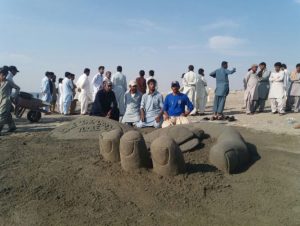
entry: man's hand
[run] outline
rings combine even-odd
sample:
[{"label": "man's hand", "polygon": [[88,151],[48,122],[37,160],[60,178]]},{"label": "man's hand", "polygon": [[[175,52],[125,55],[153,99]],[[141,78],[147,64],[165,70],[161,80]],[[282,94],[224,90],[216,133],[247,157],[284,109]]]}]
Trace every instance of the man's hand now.
[{"label": "man's hand", "polygon": [[155,119],[156,122],[159,123],[161,118],[160,116],[157,116]]},{"label": "man's hand", "polygon": [[111,110],[107,113],[106,117],[111,118]]}]

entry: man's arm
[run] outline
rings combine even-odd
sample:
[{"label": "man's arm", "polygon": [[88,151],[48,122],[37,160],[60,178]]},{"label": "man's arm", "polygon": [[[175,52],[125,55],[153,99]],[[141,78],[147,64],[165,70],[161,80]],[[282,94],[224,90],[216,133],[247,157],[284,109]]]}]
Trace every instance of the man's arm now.
[{"label": "man's arm", "polygon": [[214,78],[216,78],[216,71],[218,70],[216,70],[212,72],[208,75]]},{"label": "man's arm", "polygon": [[185,117],[189,115],[191,111],[192,112],[194,108],[194,107],[192,103],[186,95],[185,96],[185,100],[188,110],[189,111],[186,111],[183,115],[184,117],[185,115]]},{"label": "man's arm", "polygon": [[236,68],[234,68],[231,70],[226,69],[226,73],[229,75],[230,74],[232,74],[236,72]]}]

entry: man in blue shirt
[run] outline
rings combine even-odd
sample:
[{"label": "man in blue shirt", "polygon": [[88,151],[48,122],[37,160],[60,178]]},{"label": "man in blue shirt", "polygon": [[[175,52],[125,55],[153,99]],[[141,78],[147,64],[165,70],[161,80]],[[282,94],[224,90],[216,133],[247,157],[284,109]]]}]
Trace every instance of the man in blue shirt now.
[{"label": "man in blue shirt", "polygon": [[[191,102],[187,96],[179,91],[180,87],[178,80],[171,83],[172,94],[167,95],[164,104],[164,119],[165,119],[163,124],[162,127],[166,127],[174,125],[183,124],[188,124],[189,122],[187,118],[186,118],[194,108],[193,104]],[[187,106],[188,111],[184,111]]]}]

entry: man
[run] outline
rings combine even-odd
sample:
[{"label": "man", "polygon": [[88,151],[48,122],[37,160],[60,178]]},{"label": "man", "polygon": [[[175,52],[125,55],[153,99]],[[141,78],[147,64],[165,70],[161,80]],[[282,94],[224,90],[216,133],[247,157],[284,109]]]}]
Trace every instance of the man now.
[{"label": "man", "polygon": [[59,99],[58,105],[59,113],[62,114],[63,114],[63,86],[62,81],[63,83],[63,78],[59,78],[58,89],[58,101]]},{"label": "man", "polygon": [[11,99],[10,94],[11,96],[11,90],[14,89],[16,90],[16,93],[19,93],[20,88],[14,83],[9,80],[6,79],[8,72],[7,68],[0,68],[0,135],[1,137],[1,132],[5,124],[8,124],[9,130],[7,131],[12,132],[16,130],[16,127],[11,114]]},{"label": "man", "polygon": [[[146,93],[150,92],[149,91],[148,87],[150,86],[147,85],[149,80],[154,79],[156,78],[154,78],[155,74],[155,71],[154,70],[150,70],[149,73],[149,75],[146,79]],[[156,90],[158,90],[158,86],[157,81],[156,79]]]},{"label": "man", "polygon": [[232,69],[234,70],[228,70],[228,62],[224,61],[223,61],[221,65],[221,68],[216,70],[210,74],[211,77],[216,78],[216,85],[214,103],[213,109],[214,113],[212,120],[223,120],[224,118],[223,112],[224,110],[227,95],[229,94],[229,82],[228,75],[232,74],[236,72],[235,68]]},{"label": "man", "polygon": [[68,115],[69,114],[69,110],[73,99],[73,93],[74,87],[73,83],[71,79],[71,73],[67,72],[65,73],[65,77],[62,82],[62,87],[63,91],[62,95],[63,101],[63,113],[64,115]]},{"label": "man", "polygon": [[249,115],[253,115],[255,111],[255,104],[258,99],[258,78],[256,73],[258,68],[258,65],[254,64],[251,67],[251,69],[247,74],[244,80],[245,84],[244,86],[246,87],[245,93],[244,98],[245,96],[246,110],[246,114]]},{"label": "man", "polygon": [[[193,105],[189,99],[187,95],[184,94],[179,92],[180,86],[178,81],[175,81],[171,83],[172,93],[167,95],[164,104],[164,121],[162,125],[162,129],[163,128],[175,125],[184,124],[188,124],[189,122],[187,118],[186,117],[192,112],[194,108]],[[187,106],[188,111],[184,111]]]},{"label": "man", "polygon": [[275,67],[275,71],[271,73],[269,80],[270,82],[270,87],[269,98],[271,102],[271,109],[273,114],[277,113],[281,116],[285,114],[284,107],[285,92],[284,85],[284,71],[281,70],[282,65],[280,62],[276,62],[274,66]]},{"label": "man", "polygon": [[78,99],[78,96],[81,94],[78,92],[76,92],[77,87],[74,82],[75,80],[75,74],[71,73],[70,74],[70,79],[73,85],[73,94],[71,103],[70,108],[70,115],[74,115],[77,113],[75,112],[76,108]]},{"label": "man", "polygon": [[[41,89],[42,97],[41,99],[45,102],[49,104],[51,103],[52,98],[51,91],[53,87],[50,81],[52,77],[52,73],[47,71],[45,74],[45,76],[42,80],[42,84]],[[49,107],[50,106],[46,106],[45,108],[44,106],[45,114],[50,114]]]},{"label": "man", "polygon": [[124,123],[130,125],[136,125],[140,120],[140,109],[142,94],[138,91],[137,86],[137,82],[135,81],[130,81],[129,86],[129,92],[128,90],[125,94],[124,100],[125,104],[125,113],[121,123]]},{"label": "man", "polygon": [[156,90],[156,80],[154,79],[150,79],[147,83],[149,91],[145,94],[142,97],[140,109],[140,114],[141,118],[140,122],[135,125],[139,128],[148,127],[160,128],[162,124],[163,104],[163,98],[161,94],[157,91]]},{"label": "man", "polygon": [[106,71],[105,76],[103,79],[103,83],[106,82],[111,81],[111,74],[113,74],[109,71]]},{"label": "man", "polygon": [[92,80],[93,94],[93,102],[95,99],[95,95],[96,97],[97,92],[103,88],[103,82],[104,76],[103,76],[105,68],[104,66],[100,66],[98,69],[98,71],[99,73],[94,76]]},{"label": "man", "polygon": [[118,121],[119,121],[119,111],[117,101],[114,93],[112,90],[112,82],[108,81],[109,82],[104,82],[104,87],[103,89],[98,91],[96,95],[96,97],[92,107],[91,116],[95,116],[106,117],[113,120]]},{"label": "man", "polygon": [[13,77],[14,79],[14,76],[20,71],[15,67],[17,66],[11,66],[7,68],[9,69],[7,70],[9,70],[7,75],[6,78],[8,80],[12,82],[14,82]]},{"label": "man", "polygon": [[289,102],[291,103],[291,107],[294,112],[299,112],[300,110],[300,64],[297,64],[296,66],[296,70],[292,72],[290,77],[291,83],[290,89],[289,91],[290,95],[289,99],[290,98]]},{"label": "man", "polygon": [[[183,89],[183,93],[187,95],[190,100],[193,104],[195,107],[196,105],[196,90],[197,76],[195,72],[194,71],[194,66],[189,64],[188,71],[184,76],[183,81],[184,85]],[[192,115],[196,114],[196,109],[194,109],[194,111],[190,114]]]},{"label": "man", "polygon": [[52,71],[51,73],[51,78],[50,82],[51,80],[52,90],[52,96],[50,110],[53,113],[57,112],[55,111],[57,99],[57,93],[56,80],[56,76]]},{"label": "man", "polygon": [[118,66],[117,69],[117,71],[112,77],[113,90],[115,94],[117,100],[118,106],[120,112],[120,116],[123,116],[125,112],[124,96],[127,89],[127,84],[126,77],[123,73],[122,75],[122,66]]},{"label": "man", "polygon": [[265,103],[268,98],[270,86],[269,79],[270,75],[270,71],[267,70],[266,64],[267,63],[263,62],[259,64],[259,66],[260,70],[257,75],[258,81],[257,89],[258,91],[258,99],[259,100],[255,101],[255,112],[258,108],[259,109],[258,112],[264,112],[265,104]]},{"label": "man", "polygon": [[291,82],[290,77],[291,73],[288,71],[287,66],[286,64],[282,63],[281,67],[281,71],[283,71],[284,75],[284,79],[283,81],[285,93],[284,103],[284,107],[285,111],[291,111],[291,107],[292,103],[289,103],[289,100],[291,100],[291,98],[289,98],[289,93]]},{"label": "man", "polygon": [[142,70],[139,72],[139,76],[140,77],[136,78],[137,86],[137,88],[140,93],[145,94],[146,92],[147,87],[146,84],[146,79],[144,78],[145,74],[145,72],[146,71]]},{"label": "man", "polygon": [[90,74],[90,69],[85,67],[84,72],[78,79],[77,84],[76,82],[77,89],[79,93],[78,100],[80,101],[81,107],[81,115],[85,115],[87,114],[89,101],[91,100],[90,93],[90,83],[88,78]]},{"label": "man", "polygon": [[199,110],[200,116],[206,115],[205,114],[205,109],[207,102],[207,98],[208,94],[206,89],[207,85],[207,83],[205,79],[204,69],[200,68],[198,71],[197,79],[196,80],[196,92],[195,97],[196,95],[195,106],[194,105],[196,114]]}]

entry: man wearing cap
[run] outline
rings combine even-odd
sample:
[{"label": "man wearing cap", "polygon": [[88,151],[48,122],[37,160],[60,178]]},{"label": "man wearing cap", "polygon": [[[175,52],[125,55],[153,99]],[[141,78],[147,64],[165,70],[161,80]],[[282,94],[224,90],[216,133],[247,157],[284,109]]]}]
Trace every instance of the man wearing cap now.
[{"label": "man wearing cap", "polygon": [[88,106],[89,102],[92,98],[91,96],[90,98],[90,83],[88,78],[90,74],[90,69],[85,67],[84,72],[78,79],[77,84],[76,82],[77,89],[79,93],[78,100],[80,101],[81,107],[81,115],[86,115],[88,110]]},{"label": "man wearing cap", "polygon": [[119,121],[119,111],[117,101],[114,93],[112,90],[112,81],[108,81],[103,83],[104,88],[103,89],[98,91],[96,95],[95,100],[93,103],[92,110],[90,114],[91,116],[95,116],[106,117],[113,120],[118,121]]},{"label": "man wearing cap", "polygon": [[[180,87],[179,82],[175,81],[171,83],[172,93],[167,95],[164,104],[164,121],[162,125],[162,129],[163,128],[175,125],[184,124],[188,124],[189,122],[187,118],[186,117],[193,111],[194,107],[192,103],[189,99],[187,95],[182,93],[179,91]],[[184,111],[187,106],[188,111]]]},{"label": "man wearing cap", "polygon": [[117,71],[112,77],[113,90],[115,94],[117,100],[118,106],[120,112],[120,116],[123,116],[125,112],[124,97],[125,93],[127,89],[127,82],[126,77],[122,72],[122,66],[118,66],[117,69]]},{"label": "man wearing cap", "polygon": [[258,68],[259,67],[255,64],[254,63],[251,67],[251,69],[247,74],[244,80],[244,85],[246,88],[244,98],[245,96],[246,110],[246,114],[250,115],[254,114],[255,110],[255,101],[259,100],[258,99],[258,77],[256,73]]},{"label": "man wearing cap", "polygon": [[258,108],[258,112],[263,112],[265,107],[265,103],[268,98],[270,86],[269,78],[270,76],[270,71],[267,70],[266,64],[267,63],[263,62],[259,64],[259,66],[260,70],[257,75],[258,79],[258,87],[257,85],[258,93],[258,99],[259,100],[255,101],[255,112]]},{"label": "man wearing cap", "polygon": [[124,98],[125,108],[125,113],[123,117],[122,122],[123,123],[131,125],[136,125],[140,120],[140,107],[142,95],[137,89],[137,82],[134,80],[129,82],[129,89],[125,94]]},{"label": "man wearing cap", "polygon": [[[51,103],[52,97],[51,91],[52,87],[50,80],[51,80],[53,74],[52,73],[47,71],[45,74],[45,76],[42,80],[42,84],[41,89],[42,97],[41,99],[45,102],[49,104]],[[50,114],[49,107],[50,106],[43,107],[46,112],[46,114]]]},{"label": "man wearing cap", "polygon": [[212,120],[219,119],[217,120],[221,120],[224,118],[223,113],[225,105],[227,95],[229,94],[229,82],[228,75],[232,74],[236,72],[236,70],[234,67],[232,70],[228,70],[228,62],[224,61],[223,61],[221,65],[221,68],[216,70],[211,73],[210,72],[210,76],[216,79],[216,85],[214,103],[213,110],[214,114],[212,118]]},{"label": "man wearing cap", "polygon": [[[194,71],[194,67],[193,65],[189,65],[188,70],[188,72],[184,74],[183,80],[184,82],[183,93],[187,95],[190,100],[193,104],[195,107],[196,105],[196,90],[197,76],[195,72]],[[196,113],[196,109],[191,113],[194,114]]]},{"label": "man wearing cap", "polygon": [[18,93],[20,89],[17,85],[9,80],[6,79],[7,73],[8,75],[8,70],[5,68],[0,68],[0,135],[1,137],[1,132],[5,124],[8,124],[9,130],[9,132],[12,132],[16,130],[16,127],[11,114],[11,100],[10,96],[11,92],[12,89],[16,89],[17,94]]},{"label": "man wearing cap", "polygon": [[141,119],[139,123],[138,122],[136,126],[139,128],[148,127],[160,128],[162,123],[163,107],[163,97],[156,89],[156,80],[154,79],[149,79],[147,83],[149,91],[145,94],[142,97],[140,109],[140,115]]},{"label": "man wearing cap", "polygon": [[104,66],[100,66],[98,69],[98,74],[95,75],[92,80],[93,94],[93,102],[95,99],[95,97],[98,91],[102,89],[103,87],[104,72],[105,68]]},{"label": "man wearing cap", "polygon": [[69,72],[66,72],[65,75],[65,77],[62,82],[62,87],[63,93],[62,92],[63,103],[63,114],[68,116],[70,108],[73,98],[73,94],[74,86],[72,79],[71,81],[71,75],[73,75]]}]

